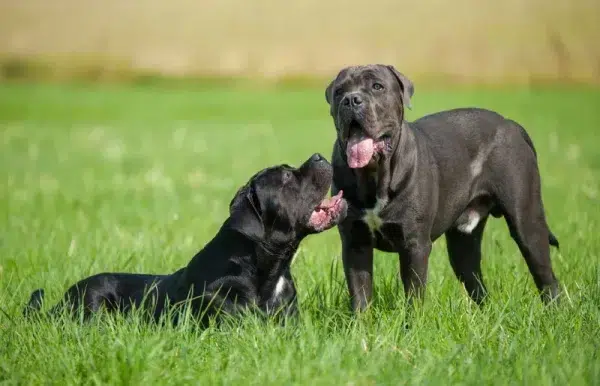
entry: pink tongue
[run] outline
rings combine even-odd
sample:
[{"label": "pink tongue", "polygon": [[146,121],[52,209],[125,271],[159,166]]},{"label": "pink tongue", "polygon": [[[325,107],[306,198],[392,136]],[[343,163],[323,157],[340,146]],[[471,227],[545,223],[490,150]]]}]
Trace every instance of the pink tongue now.
[{"label": "pink tongue", "polygon": [[341,198],[344,192],[340,190],[336,195],[329,198],[324,199],[319,205],[318,208],[323,209],[328,209],[334,206]]},{"label": "pink tongue", "polygon": [[362,136],[354,136],[349,139],[346,150],[349,168],[361,168],[367,165],[370,161],[373,155],[374,151],[374,144],[373,139]]}]

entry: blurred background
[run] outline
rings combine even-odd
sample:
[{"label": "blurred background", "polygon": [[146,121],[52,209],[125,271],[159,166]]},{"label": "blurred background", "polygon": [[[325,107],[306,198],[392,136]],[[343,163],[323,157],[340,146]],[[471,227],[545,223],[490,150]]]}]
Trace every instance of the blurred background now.
[{"label": "blurred background", "polygon": [[[187,384],[246,384],[251,373],[256,384],[374,384],[398,384],[398,375],[412,383],[471,384],[498,383],[502,375],[529,384],[598,384],[598,317],[600,291],[600,153],[597,140],[600,123],[600,0],[133,0],[0,0],[0,219],[0,321],[0,353],[0,379],[17,384],[79,383],[130,384]],[[234,193],[259,169],[284,162],[297,166],[316,151],[329,158],[336,135],[323,91],[342,66],[368,63],[392,64],[416,84],[408,121],[448,108],[475,106],[494,110],[523,124],[535,143],[548,223],[561,242],[561,251],[553,251],[553,264],[571,305],[549,320],[541,308],[527,267],[503,220],[489,221],[483,243],[485,281],[493,297],[491,313],[476,313],[448,263],[444,237],[437,240],[431,258],[424,328],[404,336],[396,311],[405,299],[397,286],[398,257],[376,251],[375,269],[377,315],[371,322],[346,328],[347,295],[338,233],[333,230],[306,239],[293,266],[303,311],[315,317],[290,341],[278,333],[226,333],[213,344],[200,344],[196,333],[175,339],[165,329],[158,338],[133,324],[128,329],[101,328],[92,334],[80,328],[41,328],[19,321],[23,305],[34,289],[44,287],[48,303],[54,303],[74,281],[99,272],[169,273],[183,266],[221,227]],[[361,365],[369,369],[364,378],[356,378]],[[269,363],[268,371],[257,371],[256,363]]]},{"label": "blurred background", "polygon": [[557,82],[600,83],[600,2],[596,0],[452,0],[399,1],[395,0],[347,0],[343,1],[203,0],[138,1],[106,0],[1,0],[0,5],[0,78],[80,79],[97,80],[163,76],[212,78],[229,77],[279,80],[289,78],[330,78],[342,65],[378,62],[393,64],[414,80],[419,82],[484,83],[516,83],[523,84]]}]

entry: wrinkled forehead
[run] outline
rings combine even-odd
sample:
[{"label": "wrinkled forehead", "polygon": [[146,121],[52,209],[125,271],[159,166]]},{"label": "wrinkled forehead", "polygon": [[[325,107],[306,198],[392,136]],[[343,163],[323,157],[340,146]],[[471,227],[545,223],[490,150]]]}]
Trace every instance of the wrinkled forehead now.
[{"label": "wrinkled forehead", "polygon": [[340,85],[343,84],[354,84],[369,81],[385,81],[390,79],[391,74],[389,70],[379,65],[361,65],[359,66],[355,66],[347,67],[340,71],[336,79],[336,84]]}]

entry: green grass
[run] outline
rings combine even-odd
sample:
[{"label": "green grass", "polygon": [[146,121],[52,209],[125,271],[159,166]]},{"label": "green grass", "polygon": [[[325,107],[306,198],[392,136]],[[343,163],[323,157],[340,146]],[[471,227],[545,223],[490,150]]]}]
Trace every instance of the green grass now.
[{"label": "green grass", "polygon": [[538,150],[545,203],[551,228],[561,241],[561,252],[553,251],[553,265],[566,291],[560,307],[545,309],[539,301],[527,268],[501,220],[491,221],[484,238],[484,272],[491,294],[489,304],[483,311],[471,304],[449,267],[442,238],[436,242],[430,264],[430,278],[425,306],[411,330],[403,330],[403,295],[396,281],[398,257],[377,252],[375,269],[376,293],[373,310],[357,319],[349,314],[336,230],[307,238],[293,269],[300,295],[302,318],[297,326],[280,327],[251,320],[202,331],[187,323],[179,328],[146,326],[138,318],[99,320],[83,326],[70,321],[43,324],[24,321],[19,314],[33,289],[44,286],[48,303],[56,302],[68,285],[85,276],[102,271],[171,272],[185,264],[219,228],[233,194],[256,170],[275,163],[298,164],[317,150],[329,157],[334,134],[321,88],[241,88],[92,85],[3,85],[0,90],[0,189],[2,225],[0,240],[0,326],[0,381],[10,384],[308,384],[312,385],[419,384],[598,384],[600,377],[600,158],[598,147],[600,91],[586,89],[492,90],[416,90],[410,119],[444,108],[473,105],[495,109],[521,122],[529,131]]}]

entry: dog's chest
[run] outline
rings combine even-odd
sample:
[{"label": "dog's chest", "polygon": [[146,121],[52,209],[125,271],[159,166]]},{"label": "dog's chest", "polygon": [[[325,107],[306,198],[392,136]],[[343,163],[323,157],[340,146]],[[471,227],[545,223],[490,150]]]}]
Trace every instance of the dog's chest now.
[{"label": "dog's chest", "polygon": [[[279,299],[283,298],[290,289],[290,285],[283,272],[282,271],[274,287],[272,295],[271,295],[273,299]],[[297,250],[293,255],[290,262],[290,266],[292,265],[296,258],[300,250]]]},{"label": "dog's chest", "polygon": [[380,232],[384,221],[381,215],[382,210],[384,209],[387,202],[381,199],[377,199],[373,208],[369,209],[365,209],[362,217],[362,221],[368,226],[372,234]]},{"label": "dog's chest", "polygon": [[378,190],[379,174],[373,171],[366,171],[357,174],[358,186],[359,186],[358,195],[360,201],[363,207],[361,219],[368,227],[372,234],[380,231],[383,224],[382,211],[385,207],[388,200],[383,198],[377,194]]},{"label": "dog's chest", "polygon": [[285,290],[287,286],[287,282],[284,276],[280,276],[277,282],[272,295],[273,298],[279,298],[283,295]]}]

